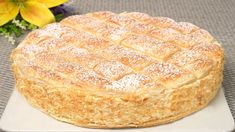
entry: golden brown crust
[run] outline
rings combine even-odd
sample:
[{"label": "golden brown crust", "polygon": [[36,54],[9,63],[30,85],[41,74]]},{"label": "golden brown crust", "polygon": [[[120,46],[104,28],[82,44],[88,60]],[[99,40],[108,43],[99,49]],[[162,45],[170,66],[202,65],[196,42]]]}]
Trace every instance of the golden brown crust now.
[{"label": "golden brown crust", "polygon": [[77,15],[69,17],[58,23],[50,24],[43,28],[30,33],[25,39],[11,54],[12,63],[12,67],[16,81],[16,86],[19,92],[35,107],[55,118],[79,126],[93,128],[112,128],[145,127],[168,123],[182,118],[207,106],[216,94],[222,81],[223,75],[224,56],[222,47],[208,32],[192,24],[184,22],[176,22],[170,18],[160,17],[151,17],[146,14],[136,12],[116,14],[111,12],[96,12],[83,15]]}]

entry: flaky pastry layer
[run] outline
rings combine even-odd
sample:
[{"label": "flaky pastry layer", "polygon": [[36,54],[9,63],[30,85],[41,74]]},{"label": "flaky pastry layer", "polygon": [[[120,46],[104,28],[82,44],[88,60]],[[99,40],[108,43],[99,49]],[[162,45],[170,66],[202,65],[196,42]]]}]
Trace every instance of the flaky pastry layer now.
[{"label": "flaky pastry layer", "polygon": [[42,29],[35,30],[29,34],[11,54],[12,68],[16,82],[16,87],[32,106],[59,120],[83,127],[96,128],[112,128],[145,127],[163,124],[175,121],[193,113],[207,106],[217,93],[223,79],[224,55],[221,45],[206,31],[190,23],[182,22],[176,22],[170,18],[162,17],[152,17],[143,13],[134,12],[117,14],[106,11],[102,11],[80,15],[71,16],[58,23],[49,24]]}]

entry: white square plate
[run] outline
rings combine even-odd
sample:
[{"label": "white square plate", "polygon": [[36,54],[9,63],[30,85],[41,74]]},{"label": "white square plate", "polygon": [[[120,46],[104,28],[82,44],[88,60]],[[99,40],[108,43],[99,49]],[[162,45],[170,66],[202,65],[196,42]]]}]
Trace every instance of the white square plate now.
[{"label": "white square plate", "polygon": [[0,122],[0,125],[3,130],[10,131],[90,131],[148,131],[201,131],[219,131],[217,132],[232,131],[234,128],[234,121],[226,101],[224,95],[222,87],[219,92],[213,101],[205,108],[200,111],[193,114],[189,116],[175,122],[169,124],[146,128],[119,129],[91,129],[78,127],[73,125],[58,121],[50,117],[36,109],[30,106],[23,97],[19,95],[19,94],[15,89],[12,95],[4,112]]}]

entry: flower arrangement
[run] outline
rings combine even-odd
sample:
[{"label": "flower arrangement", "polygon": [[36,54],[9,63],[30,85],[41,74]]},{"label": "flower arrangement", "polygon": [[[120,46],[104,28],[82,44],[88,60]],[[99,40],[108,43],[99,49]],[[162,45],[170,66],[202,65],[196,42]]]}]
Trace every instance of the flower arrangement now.
[{"label": "flower arrangement", "polygon": [[67,11],[65,9],[63,4],[69,0],[0,0],[0,35],[5,36],[3,37],[7,38],[10,43],[15,44],[15,37],[19,37],[20,36],[24,33],[29,30],[33,30],[42,27],[47,24],[52,22],[59,21],[67,15]]}]

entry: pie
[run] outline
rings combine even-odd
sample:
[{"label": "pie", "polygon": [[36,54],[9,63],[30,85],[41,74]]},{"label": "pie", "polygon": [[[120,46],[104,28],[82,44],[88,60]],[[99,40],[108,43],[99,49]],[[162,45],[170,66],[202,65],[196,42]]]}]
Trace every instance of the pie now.
[{"label": "pie", "polygon": [[74,15],[66,18],[60,22],[49,24],[41,29],[37,29],[30,33],[26,37],[11,54],[12,68],[15,77],[16,87],[21,94],[32,106],[53,117],[58,120],[73,124],[78,126],[92,128],[115,128],[146,127],[169,123],[185,117],[207,106],[210,101],[214,98],[221,84],[223,78],[224,60],[224,54],[222,46],[205,30],[186,22],[178,22],[166,17],[152,17],[144,13],[132,12],[125,12],[118,14],[107,11],[101,11],[82,15]]}]

